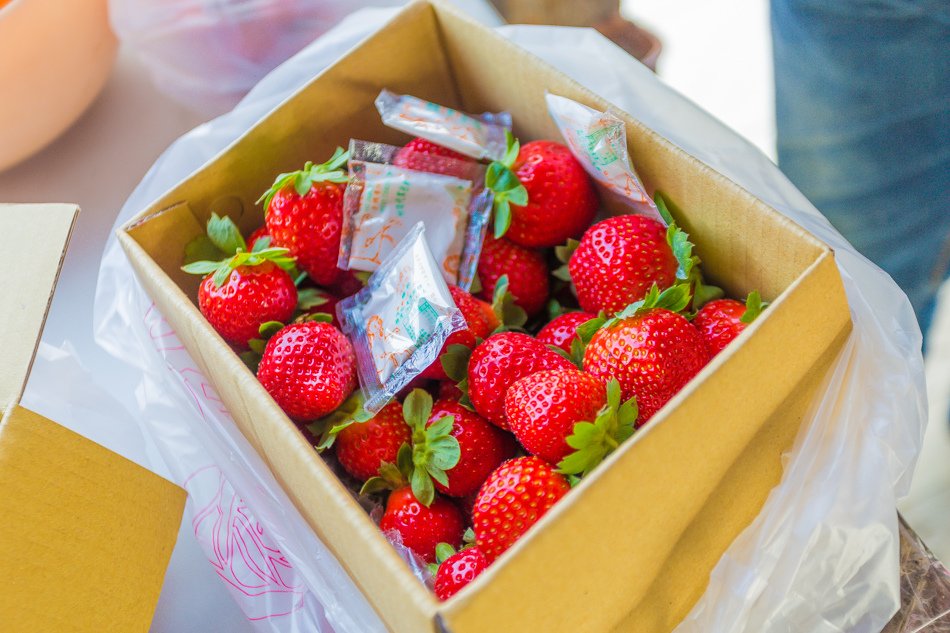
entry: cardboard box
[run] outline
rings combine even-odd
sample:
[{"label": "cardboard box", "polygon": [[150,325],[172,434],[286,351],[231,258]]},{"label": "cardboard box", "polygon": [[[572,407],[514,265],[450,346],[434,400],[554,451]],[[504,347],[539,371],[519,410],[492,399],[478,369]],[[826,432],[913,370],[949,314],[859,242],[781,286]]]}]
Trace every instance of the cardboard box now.
[{"label": "cardboard box", "polygon": [[5,633],[34,633],[38,631],[74,631],[78,633],[148,632],[168,561],[176,541],[186,496],[184,491],[147,470],[18,404],[31,366],[66,245],[78,209],[71,205],[0,205],[0,234],[4,235],[6,265],[0,281],[0,341],[5,355],[0,367],[0,525],[0,576],[5,580],[0,596],[0,629]]},{"label": "cardboard box", "polygon": [[229,147],[146,209],[118,235],[139,278],[221,395],[241,430],[263,457],[310,525],[341,561],[391,629],[398,632],[441,631],[472,633],[511,631],[670,631],[704,591],[710,570],[735,536],[750,522],[781,475],[781,453],[789,448],[811,399],[849,332],[851,317],[831,250],[769,207],[629,116],[625,116],[631,153],[645,182],[674,202],[682,225],[693,236],[710,277],[735,297],[756,289],[773,302],[765,314],[664,408],[645,430],[612,455],[483,575],[450,600],[441,604],[417,579],[305,439],[200,314],[195,304],[198,278],[181,272],[183,246],[202,233],[211,211],[232,216],[246,232],[262,224],[262,210],[254,202],[278,172],[299,168],[306,160],[321,160],[351,137],[403,144],[408,138],[382,126],[372,101],[384,86],[468,111],[509,110],[520,139],[560,138],[546,111],[545,90],[604,110],[609,104],[543,62],[442,4],[419,1],[409,5],[388,24],[310,82]]}]

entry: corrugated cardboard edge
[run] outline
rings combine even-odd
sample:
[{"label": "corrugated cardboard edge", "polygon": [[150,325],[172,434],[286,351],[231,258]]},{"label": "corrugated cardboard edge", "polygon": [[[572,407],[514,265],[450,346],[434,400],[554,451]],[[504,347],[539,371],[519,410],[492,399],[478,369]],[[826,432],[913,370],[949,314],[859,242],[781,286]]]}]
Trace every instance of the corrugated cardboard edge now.
[{"label": "corrugated cardboard edge", "polygon": [[186,497],[185,491],[151,472],[40,415],[17,405],[31,368],[69,240],[79,209],[71,204],[4,205],[0,205],[0,230],[4,235],[8,265],[0,282],[0,321],[6,326],[0,337],[7,355],[0,369],[0,408],[6,408],[0,417],[0,574],[7,582],[0,596],[0,620],[4,633],[30,633],[40,630],[69,630],[84,633],[147,631],[161,590],[164,573],[176,541]]},{"label": "corrugated cardboard edge", "polygon": [[75,204],[0,204],[0,232],[4,237],[4,252],[5,270],[0,279],[0,324],[4,325],[0,337],[0,346],[4,351],[4,358],[0,366],[0,412],[19,401],[30,371],[68,243],[79,211]]}]

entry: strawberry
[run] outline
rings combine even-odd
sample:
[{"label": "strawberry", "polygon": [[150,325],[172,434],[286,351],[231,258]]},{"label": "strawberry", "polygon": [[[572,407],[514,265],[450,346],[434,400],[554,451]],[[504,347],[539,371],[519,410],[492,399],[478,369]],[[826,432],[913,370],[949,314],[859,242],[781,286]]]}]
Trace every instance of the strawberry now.
[{"label": "strawberry", "polygon": [[[257,241],[263,238],[270,238],[270,235],[268,234],[266,225],[264,225],[252,232],[247,239],[247,250],[253,250]],[[268,240],[267,244],[269,247],[270,243]]]},{"label": "strawberry", "polygon": [[383,462],[395,463],[400,446],[411,441],[411,430],[404,420],[401,404],[392,401],[368,420],[349,424],[340,429],[335,438],[336,456],[344,470],[357,479],[365,481],[377,475]]},{"label": "strawberry", "polygon": [[585,312],[576,311],[563,313],[553,319],[538,332],[537,339],[546,345],[559,348],[573,360],[579,360],[583,355],[582,344],[577,331],[577,327],[590,320],[596,318],[595,314]]},{"label": "strawberry", "polygon": [[393,158],[393,165],[403,168],[457,177],[463,179],[471,180],[475,166],[475,161],[455,151],[419,137],[413,139],[398,151]]},{"label": "strawberry", "polygon": [[445,601],[483,572],[489,565],[487,558],[477,546],[469,547],[457,552],[447,544],[441,543],[437,548],[437,559],[441,558],[440,554],[447,553],[452,549],[452,554],[439,561],[438,569],[435,580],[434,591],[440,600]]},{"label": "strawberry", "polygon": [[546,462],[534,456],[513,459],[503,463],[488,478],[478,493],[473,514],[473,525],[477,547],[482,551],[489,562],[493,561],[512,545],[560,499],[571,489],[567,479]]},{"label": "strawberry", "polygon": [[503,332],[491,336],[473,350],[469,360],[467,372],[467,390],[472,404],[478,413],[503,429],[508,429],[504,411],[504,401],[507,390],[518,379],[541,370],[573,367],[570,362],[527,334],[515,332]]},{"label": "strawberry", "polygon": [[435,481],[435,488],[443,494],[455,497],[463,497],[476,492],[491,472],[501,463],[515,454],[516,445],[510,435],[502,431],[477,414],[464,407],[456,401],[448,400],[435,401],[428,423],[429,427],[447,416],[453,417],[451,436],[457,440],[460,450],[459,460],[454,466],[446,470],[448,485]]},{"label": "strawberry", "polygon": [[308,274],[317,284],[326,286],[333,283],[341,272],[336,265],[340,244],[343,219],[343,200],[347,177],[344,167],[348,155],[339,147],[329,161],[320,165],[306,164],[302,170],[278,175],[272,187],[257,200],[264,204],[266,226],[274,246],[286,248],[296,260],[298,267]]},{"label": "strawberry", "polygon": [[639,410],[638,426],[642,426],[708,362],[709,353],[700,334],[685,317],[678,313],[688,305],[690,299],[689,288],[686,284],[678,284],[661,293],[655,285],[644,300],[636,302],[596,329],[598,319],[581,327],[581,335],[585,338],[595,329],[584,352],[583,366],[585,371],[604,380],[615,378],[619,381],[624,399],[635,397]]},{"label": "strawberry", "polygon": [[368,494],[385,489],[398,489],[409,483],[416,500],[428,507],[436,497],[434,484],[442,490],[448,490],[450,486],[447,473],[456,467],[461,457],[461,447],[456,435],[465,435],[472,423],[465,421],[456,432],[454,409],[446,411],[434,410],[431,395],[421,389],[415,389],[406,398],[401,409],[401,414],[410,431],[409,444],[403,443],[395,453],[395,465],[392,459],[378,467],[379,476],[367,480],[360,494]]},{"label": "strawberry", "polygon": [[312,420],[323,417],[335,410],[344,402],[357,386],[355,354],[351,344],[339,330],[326,322],[306,321],[284,327],[267,341],[257,372],[259,381],[289,417],[299,421]]},{"label": "strawberry", "polygon": [[617,379],[609,379],[606,388],[606,403],[596,414],[592,421],[583,421],[575,423],[572,431],[565,441],[572,450],[558,464],[558,470],[565,475],[586,475],[623,442],[633,435],[638,414],[636,400],[631,398],[624,402],[621,401],[621,388]]},{"label": "strawberry", "polygon": [[328,314],[331,318],[331,322],[335,327],[340,328],[340,324],[336,312],[336,306],[341,299],[322,289],[313,287],[309,287],[298,290],[298,299],[297,310],[307,315],[318,314]]},{"label": "strawberry", "polygon": [[221,218],[213,213],[208,222],[208,254],[213,256],[224,255],[223,261],[195,261],[182,267],[185,272],[205,275],[198,289],[198,308],[215,330],[230,344],[239,349],[247,349],[250,340],[258,336],[259,327],[269,321],[287,321],[292,318],[297,302],[297,291],[293,280],[287,271],[293,268],[294,262],[288,257],[286,249],[267,247],[267,243],[260,243],[257,251],[249,251],[238,229],[228,217]]},{"label": "strawberry", "polygon": [[340,272],[335,281],[327,287],[330,292],[341,299],[355,294],[364,287],[366,279],[368,279],[369,273],[348,270]]},{"label": "strawberry", "polygon": [[435,558],[436,546],[440,543],[459,544],[462,538],[464,523],[461,513],[454,503],[442,498],[437,498],[428,506],[421,503],[413,493],[411,487],[406,486],[393,491],[390,495],[380,523],[381,531],[399,533],[402,544],[416,554],[426,562],[432,562]]},{"label": "strawberry", "polygon": [[718,299],[705,304],[697,313],[693,320],[693,325],[698,329],[706,343],[711,356],[715,356],[742,332],[748,324],[753,322],[768,303],[763,303],[758,291],[751,291],[748,296],[745,304],[732,299]]},{"label": "strawberry", "polygon": [[450,400],[457,401],[463,397],[462,391],[458,388],[457,384],[449,380],[438,382],[438,389],[437,396],[438,400]]},{"label": "strawberry", "polygon": [[569,279],[574,285],[579,303],[585,311],[595,313],[603,311],[610,316],[628,305],[643,298],[654,283],[662,290],[672,285],[677,278],[678,262],[667,239],[667,228],[654,219],[639,215],[623,215],[610,218],[594,224],[586,231],[570,257],[568,265]]},{"label": "strawberry", "polygon": [[595,420],[599,410],[607,403],[604,382],[575,368],[564,368],[537,372],[519,379],[508,389],[504,399],[505,417],[512,432],[526,450],[555,466],[572,451],[566,440],[573,433],[574,425],[579,422]]},{"label": "strawberry", "polygon": [[453,333],[445,341],[437,359],[421,373],[421,377],[442,380],[446,380],[447,376],[442,365],[442,358],[451,345],[460,345],[473,350],[477,339],[484,339],[498,326],[499,322],[492,312],[484,309],[485,302],[479,300],[467,292],[453,285],[448,288],[456,305],[461,312],[467,324],[467,328]]},{"label": "strawberry", "polygon": [[519,246],[505,239],[496,239],[490,235],[486,235],[477,268],[482,290],[478,296],[489,302],[494,296],[496,284],[501,277],[506,275],[509,283],[509,292],[513,295],[515,304],[524,309],[529,316],[534,316],[544,308],[549,294],[549,281],[548,268],[542,253]]},{"label": "strawberry", "polygon": [[502,161],[492,163],[486,176],[486,184],[496,192],[495,217],[495,237],[506,236],[510,241],[525,247],[551,247],[562,243],[567,239],[581,234],[594,218],[598,205],[598,199],[589,176],[567,147],[552,141],[533,141],[521,146],[509,136],[508,151]]}]

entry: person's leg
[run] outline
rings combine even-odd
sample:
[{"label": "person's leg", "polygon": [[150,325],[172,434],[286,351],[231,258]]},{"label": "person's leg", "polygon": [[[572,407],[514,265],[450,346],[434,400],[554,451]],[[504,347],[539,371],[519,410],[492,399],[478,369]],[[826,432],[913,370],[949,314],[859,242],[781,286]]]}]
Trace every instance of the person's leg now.
[{"label": "person's leg", "polygon": [[909,296],[924,332],[929,324],[935,292],[950,266],[950,4],[945,0],[771,0],[774,49],[779,166],[857,249],[887,271]]}]

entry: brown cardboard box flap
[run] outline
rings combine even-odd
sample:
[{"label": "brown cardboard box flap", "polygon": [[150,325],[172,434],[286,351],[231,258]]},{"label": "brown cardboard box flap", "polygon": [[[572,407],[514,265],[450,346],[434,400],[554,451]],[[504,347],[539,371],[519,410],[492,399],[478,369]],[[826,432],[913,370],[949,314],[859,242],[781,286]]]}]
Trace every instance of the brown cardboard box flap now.
[{"label": "brown cardboard box flap", "polygon": [[18,401],[24,387],[33,359],[74,222],[79,210],[74,204],[24,204],[20,205],[0,204],[0,233],[4,240],[4,271],[0,278],[0,315],[0,343],[4,352],[4,362],[0,364],[0,412]]},{"label": "brown cardboard box flap", "polygon": [[91,633],[148,631],[167,565],[175,544],[186,495],[179,487],[93,442],[17,404],[30,370],[68,238],[79,209],[73,205],[0,205],[0,233],[5,236],[6,271],[0,279],[0,324],[0,344],[7,354],[0,368],[0,535],[0,576],[6,580],[0,595],[0,629],[6,633],[65,630]]}]

